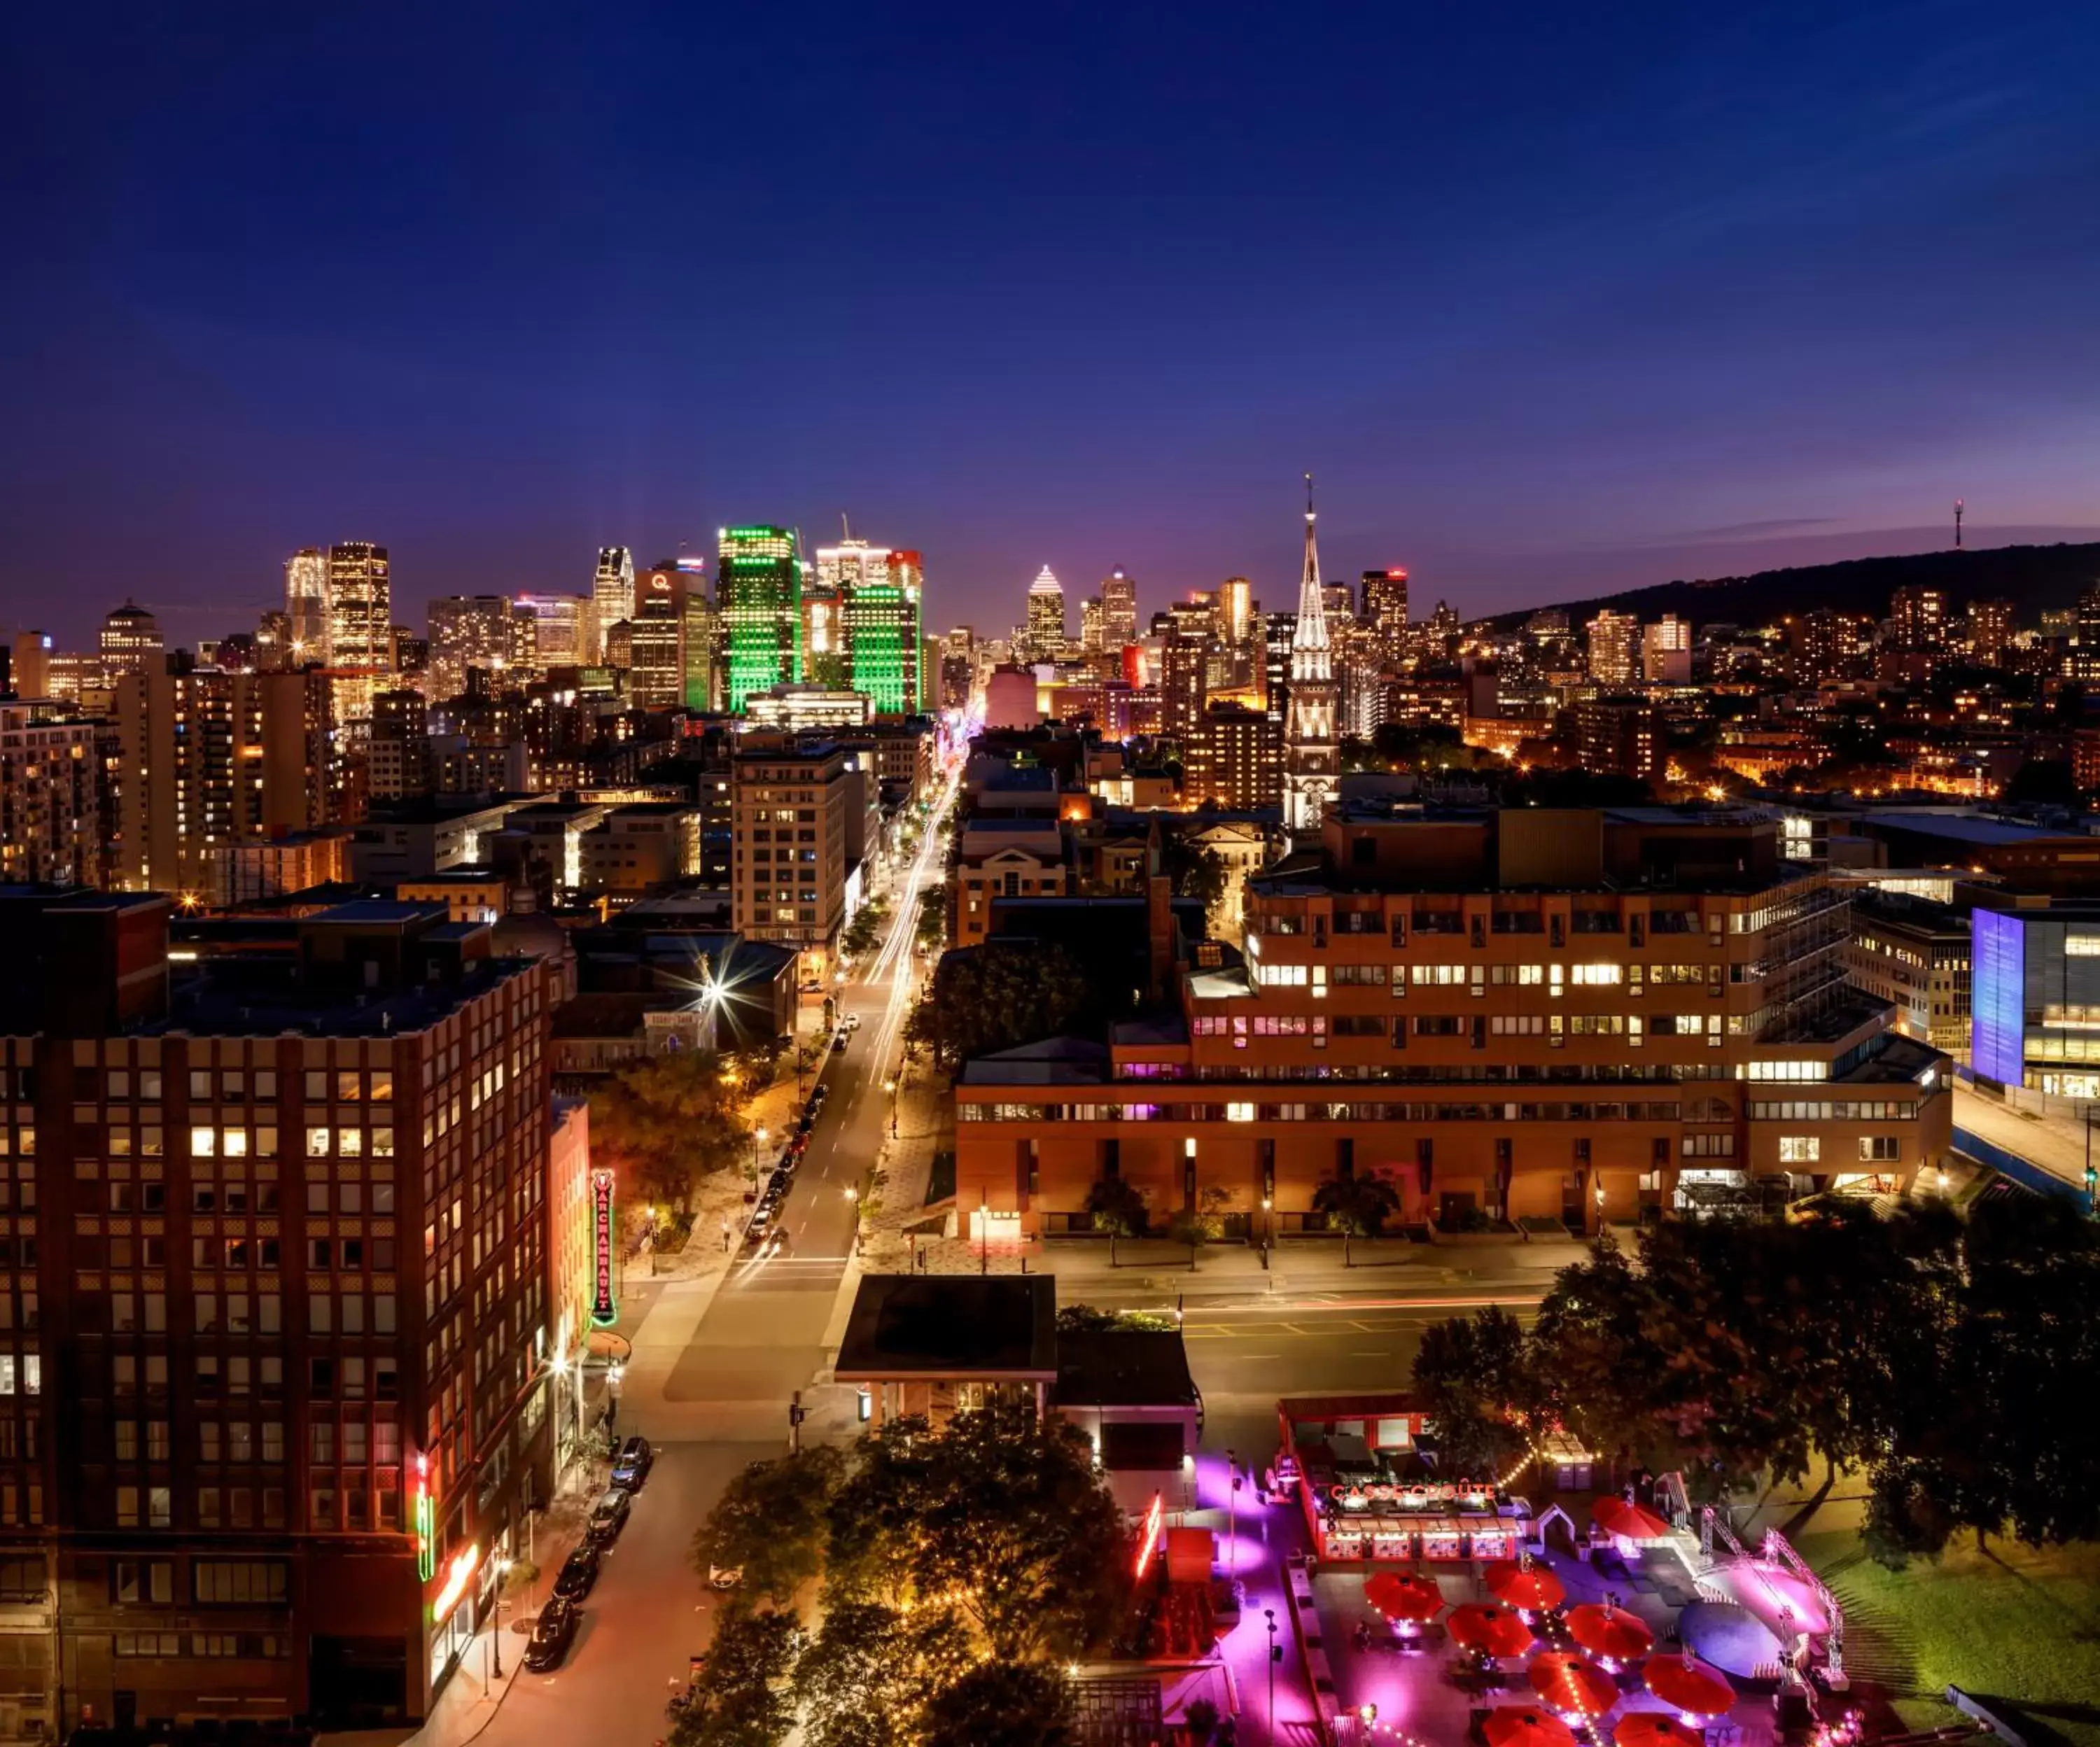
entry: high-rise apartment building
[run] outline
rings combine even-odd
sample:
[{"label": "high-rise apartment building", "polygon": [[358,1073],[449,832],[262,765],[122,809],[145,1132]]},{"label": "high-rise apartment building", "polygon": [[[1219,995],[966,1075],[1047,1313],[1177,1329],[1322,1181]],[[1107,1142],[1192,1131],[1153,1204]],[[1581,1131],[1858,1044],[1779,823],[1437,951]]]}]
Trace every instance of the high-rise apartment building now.
[{"label": "high-rise apartment building", "polygon": [[1666,614],[1660,620],[1643,628],[1642,659],[1643,677],[1647,683],[1679,686],[1688,685],[1692,681],[1692,630],[1690,623],[1673,614]]},{"label": "high-rise apartment building", "polygon": [[497,674],[513,668],[519,633],[518,621],[523,610],[504,595],[448,596],[431,600],[428,607],[430,695],[441,703],[461,695],[468,690],[468,673],[475,668]]},{"label": "high-rise apartment building", "polygon": [[1612,687],[1630,686],[1637,682],[1640,625],[1637,615],[1605,609],[1599,611],[1586,625],[1587,669],[1592,680],[1599,686]]},{"label": "high-rise apartment building", "polygon": [[1947,615],[1945,595],[1940,589],[1926,586],[1908,586],[1895,589],[1891,595],[1891,616],[1896,646],[1908,651],[1936,650],[1943,644]]},{"label": "high-rise apartment building", "polygon": [[1787,626],[1793,677],[1798,683],[1814,685],[1860,677],[1865,669],[1868,625],[1856,615],[1820,607],[1790,620]]},{"label": "high-rise apartment building", "polygon": [[12,1101],[0,1126],[15,1208],[35,1207],[48,1233],[37,1251],[18,1251],[0,1348],[0,1497],[13,1511],[0,1530],[11,1573],[40,1567],[44,1627],[24,1645],[41,1664],[46,1736],[67,1740],[83,1721],[207,1718],[237,1729],[298,1717],[340,1727],[421,1718],[495,1607],[500,1562],[527,1554],[527,1509],[551,1495],[547,1233],[547,1006],[539,964],[490,956],[490,929],[448,923],[445,906],[359,902],[282,924],[249,951],[211,949],[208,977],[170,963],[166,898],[86,895],[8,909],[9,1018],[0,1064]]},{"label": "high-rise apartment building", "polygon": [[154,615],[129,600],[106,615],[98,637],[98,651],[106,682],[114,684],[123,677],[153,671],[165,664],[165,643]]},{"label": "high-rise apartment building", "polygon": [[748,939],[774,941],[802,950],[805,972],[823,973],[844,920],[847,893],[849,794],[859,782],[847,752],[832,744],[794,745],[783,738],[776,748],[738,752],[732,764],[735,860],[732,880],[734,927]]},{"label": "high-rise apartment building", "polygon": [[1996,598],[1971,601],[1968,610],[1970,646],[1972,658],[1979,666],[2004,668],[2013,642],[2016,616],[2015,605],[2010,600]]},{"label": "high-rise apartment building", "polygon": [[1136,580],[1118,567],[1101,581],[1100,592],[1102,644],[1105,650],[1116,651],[1137,642],[1140,633]]},{"label": "high-rise apartment building", "polygon": [[1655,712],[1640,701],[1586,699],[1577,704],[1574,713],[1580,768],[1594,774],[1613,774],[1650,781],[1662,773],[1662,736]]},{"label": "high-rise apartment building", "polygon": [[1293,835],[1317,832],[1326,810],[1339,794],[1339,765],[1336,732],[1337,699],[1317,545],[1316,516],[1308,475],[1303,568],[1297,613],[1290,642],[1287,702],[1284,727],[1284,825]]},{"label": "high-rise apartment building", "polygon": [[[636,571],[631,551],[623,545],[599,549],[592,592],[599,637],[613,624],[634,618],[638,606]],[[594,652],[592,660],[599,659],[599,652]]]},{"label": "high-rise apartment building", "polygon": [[313,663],[326,666],[331,663],[329,559],[318,548],[307,548],[294,553],[285,562],[285,609],[289,623],[290,658],[288,664],[295,667]]},{"label": "high-rise apartment building", "polygon": [[98,877],[99,810],[95,726],[67,718],[64,707],[27,702],[0,704],[0,885],[42,884],[64,886],[93,885]]},{"label": "high-rise apartment building", "polygon": [[390,564],[387,549],[368,542],[347,542],[331,545],[328,556],[329,664],[338,668],[390,671],[393,664]]},{"label": "high-rise apartment building", "polygon": [[1064,594],[1061,585],[1047,563],[1030,585],[1026,597],[1025,624],[1017,641],[1017,656],[1028,662],[1053,661],[1062,658],[1068,645]]},{"label": "high-rise apartment building", "polygon": [[2097,582],[2079,596],[2068,655],[2068,677],[2082,681],[2100,681],[2100,582]]},{"label": "high-rise apartment building", "polygon": [[748,695],[803,678],[804,655],[801,605],[801,577],[794,534],[782,527],[761,525],[720,531],[716,603],[726,643],[726,664],[723,702],[730,713],[742,714]]},{"label": "high-rise apartment building", "polygon": [[322,673],[247,673],[200,668],[181,675],[164,671],[128,676],[117,688],[114,704],[123,773],[115,821],[113,882],[120,890],[202,893],[211,889],[215,851],[222,846],[329,822],[336,757],[330,730],[329,681]]},{"label": "high-rise apartment building", "polygon": [[1224,809],[1239,810],[1277,806],[1283,798],[1281,729],[1265,712],[1236,702],[1219,702],[1206,708],[1185,766],[1183,796],[1184,804],[1199,807],[1210,801]]},{"label": "high-rise apartment building", "polygon": [[1406,659],[1409,620],[1408,573],[1404,567],[1363,571],[1360,580],[1363,620],[1375,638],[1379,659],[1388,666],[1398,665]]},{"label": "high-rise apartment building", "polygon": [[1098,596],[1085,598],[1081,602],[1079,649],[1083,655],[1091,657],[1099,655],[1104,649],[1102,604]]},{"label": "high-rise apartment building", "polygon": [[1211,596],[1198,594],[1171,604],[1163,616],[1166,623],[1161,646],[1159,686],[1162,731],[1174,743],[1185,760],[1192,756],[1201,736],[1208,690],[1208,673],[1215,638],[1216,612]]}]

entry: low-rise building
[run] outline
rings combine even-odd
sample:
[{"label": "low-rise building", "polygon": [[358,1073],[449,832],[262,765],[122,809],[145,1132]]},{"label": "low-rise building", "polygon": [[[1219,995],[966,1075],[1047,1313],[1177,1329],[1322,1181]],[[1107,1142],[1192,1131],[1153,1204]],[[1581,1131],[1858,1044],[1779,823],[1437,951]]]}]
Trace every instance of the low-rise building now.
[{"label": "low-rise building", "polygon": [[1945,1052],[1960,1065],[1969,1061],[1971,1026],[1971,942],[1969,915],[1951,904],[1852,884],[1851,937],[1846,955],[1846,973],[1856,987],[1890,1004],[1895,1028]]},{"label": "low-rise building", "polygon": [[1054,819],[1017,818],[974,821],[964,826],[954,888],[951,939],[958,946],[981,942],[990,930],[992,902],[998,898],[1065,895],[1073,891],[1064,827]]}]

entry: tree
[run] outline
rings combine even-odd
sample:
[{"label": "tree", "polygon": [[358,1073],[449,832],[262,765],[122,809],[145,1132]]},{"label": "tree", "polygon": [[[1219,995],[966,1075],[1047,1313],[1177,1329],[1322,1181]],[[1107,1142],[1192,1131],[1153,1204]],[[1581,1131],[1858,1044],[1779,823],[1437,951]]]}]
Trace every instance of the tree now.
[{"label": "tree", "polygon": [[915,939],[918,948],[923,953],[934,953],[942,950],[947,940],[947,909],[946,896],[937,893],[923,898],[920,904],[915,921]]},{"label": "tree", "polygon": [[2003,797],[2007,802],[2076,805],[2080,796],[2071,761],[2068,760],[2027,760],[2014,774],[2004,789]]},{"label": "tree", "polygon": [[590,1101],[590,1129],[594,1156],[615,1166],[627,1196],[658,1202],[675,1201],[690,1193],[695,1176],[732,1167],[741,1157],[750,1135],[741,1113],[740,1083],[726,1076],[722,1059],[712,1052],[673,1049],[624,1068]]},{"label": "tree", "polygon": [[966,1674],[977,1661],[967,1627],[954,1610],[942,1607],[907,1612],[878,1604],[846,1602],[827,1608],[821,1630],[805,1648],[795,1668],[795,1691],[804,1714],[804,1739],[810,1747],[907,1747],[920,1738],[922,1714],[931,1700]]},{"label": "tree", "polygon": [[1095,1230],[1104,1232],[1110,1237],[1112,1268],[1116,1263],[1116,1245],[1118,1239],[1142,1235],[1147,1228],[1149,1212],[1140,1192],[1118,1174],[1109,1174],[1096,1180],[1089,1189],[1085,1206]]},{"label": "tree", "polygon": [[840,937],[840,951],[849,958],[858,960],[874,946],[888,914],[888,906],[883,900],[875,899],[860,907]]},{"label": "tree", "polygon": [[1060,1670],[1039,1665],[991,1661],[976,1667],[933,1700],[926,1712],[926,1747],[1074,1747],[1076,1707],[1070,1682]]},{"label": "tree", "polygon": [[1312,1202],[1313,1210],[1325,1215],[1330,1225],[1343,1233],[1345,1265],[1352,1265],[1351,1243],[1357,1237],[1376,1237],[1382,1232],[1385,1221],[1402,1207],[1402,1196],[1390,1171],[1381,1170],[1365,1171],[1352,1170],[1323,1181],[1316,1189]]},{"label": "tree", "polygon": [[1454,1475],[1492,1476],[1503,1473],[1529,1449],[1544,1417],[1544,1392],[1535,1376],[1525,1331],[1514,1316],[1502,1308],[1490,1305],[1468,1318],[1446,1318],[1424,1330],[1414,1364],[1413,1378],[1435,1427],[1436,1447],[1444,1466]]},{"label": "tree", "polygon": [[1229,885],[1229,868],[1216,852],[1178,832],[1170,830],[1162,834],[1160,843],[1160,872],[1171,881],[1175,897],[1201,900],[1207,918],[1222,899]]},{"label": "tree", "polygon": [[1197,1206],[1177,1210],[1170,1223],[1169,1235],[1189,1247],[1190,1271],[1195,1271],[1201,1247],[1218,1239],[1223,1233],[1224,1213],[1230,1203],[1230,1192],[1215,1184],[1201,1190]]},{"label": "tree", "polygon": [[756,1613],[725,1613],[719,1621],[706,1663],[694,1686],[692,1704],[676,1718],[670,1738],[675,1747],[775,1747],[786,1740],[796,1721],[787,1690],[802,1647],[803,1632],[794,1615],[770,1610]]},{"label": "tree", "polygon": [[915,1008],[907,1024],[907,1038],[914,1046],[928,1048],[937,1065],[951,1071],[969,1059],[1052,1036],[1067,1027],[1086,1008],[1091,993],[1087,979],[1069,952],[1060,946],[995,941],[944,955],[928,992]]},{"label": "tree", "polygon": [[748,1608],[757,1595],[784,1607],[823,1570],[831,1502],[844,1482],[848,1460],[836,1446],[819,1445],[770,1461],[755,1462],[730,1480],[694,1538],[692,1560],[704,1580],[712,1567],[743,1570],[743,1583],[726,1595],[725,1609],[732,1612]]}]

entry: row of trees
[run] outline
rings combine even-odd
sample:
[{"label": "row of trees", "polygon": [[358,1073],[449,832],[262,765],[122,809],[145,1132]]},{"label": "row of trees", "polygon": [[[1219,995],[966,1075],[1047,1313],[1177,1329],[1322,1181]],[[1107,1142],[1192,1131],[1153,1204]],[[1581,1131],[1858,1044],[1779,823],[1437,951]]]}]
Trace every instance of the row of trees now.
[{"label": "row of trees", "polygon": [[[1094,1475],[1088,1440],[1061,1419],[1039,1423],[1030,1402],[959,1414],[937,1432],[915,1418],[889,1423],[849,1448],[818,1447],[753,1467],[732,1481],[694,1540],[696,1567],[741,1567],[743,1583],[730,1594],[693,1703],[677,1724],[677,1747],[774,1747],[798,1722],[810,1747],[958,1747],[994,1740],[1021,1747],[1061,1747],[1070,1740],[1073,1697],[1061,1665],[1106,1647],[1128,1609],[1127,1539],[1119,1509]],[[797,1605],[814,1590],[821,1605],[813,1629]]]},{"label": "row of trees", "polygon": [[1888,1562],[1938,1551],[1962,1529],[2039,1543],[2100,1537],[2100,1448],[2081,1406],[2100,1392],[2100,1326],[2089,1311],[2100,1286],[2100,1235],[2066,1201],[2016,1195],[1981,1202],[1965,1217],[1943,1202],[1904,1206],[1885,1218],[1855,1203],[1834,1202],[1798,1223],[1677,1222],[1643,1233],[1632,1258],[1603,1236],[1585,1261],[1562,1271],[1529,1333],[1499,1309],[1436,1326],[1425,1334],[1414,1375],[1438,1423],[1445,1461],[1475,1474],[1502,1471],[1545,1430],[1562,1425],[1621,1467],[1681,1471],[1693,1496],[1714,1500],[1767,1477],[1800,1481],[1820,1454],[1834,1471],[1864,1470],[1870,1489],[1868,1544]]}]

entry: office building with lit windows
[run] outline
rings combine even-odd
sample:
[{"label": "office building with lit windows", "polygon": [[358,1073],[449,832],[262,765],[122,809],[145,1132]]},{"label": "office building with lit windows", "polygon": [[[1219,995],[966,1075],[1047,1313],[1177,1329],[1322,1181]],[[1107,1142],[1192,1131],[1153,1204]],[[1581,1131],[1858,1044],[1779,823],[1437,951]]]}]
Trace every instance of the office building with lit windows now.
[{"label": "office building with lit windows", "polygon": [[210,959],[208,977],[170,962],[165,898],[87,895],[0,905],[11,1023],[0,1044],[0,1176],[15,1211],[35,1210],[42,1242],[10,1239],[0,1361],[0,1557],[19,1578],[38,1564],[50,1603],[33,1642],[45,1731],[63,1740],[85,1722],[157,1727],[197,1718],[250,1726],[301,1717],[331,1727],[420,1719],[494,1608],[502,1561],[526,1552],[526,1511],[549,1497],[551,1307],[548,1299],[546,1004],[538,963],[492,957],[488,927],[448,922],[444,906],[354,902],[214,946],[209,924],[191,924],[184,956]]},{"label": "office building with lit windows", "polygon": [[1981,902],[1971,920],[1971,1065],[1979,1079],[2053,1101],[2090,1120],[2100,1103],[2100,902],[2082,898],[2024,898]]},{"label": "office building with lit windows", "polygon": [[327,557],[328,664],[339,668],[391,671],[395,664],[390,589],[390,562],[386,547],[355,540],[331,545]]},{"label": "office building with lit windows", "polygon": [[738,752],[732,765],[734,865],[732,880],[734,926],[745,938],[778,942],[802,951],[804,974],[823,974],[849,908],[849,885],[858,887],[858,865],[848,854],[849,805],[860,780],[849,753],[833,744],[793,744],[784,737],[753,733],[748,740],[777,739],[779,744]]},{"label": "office building with lit windows", "polygon": [[329,664],[329,558],[317,548],[306,548],[296,552],[287,560],[285,568],[285,611],[289,640],[290,665]]},{"label": "office building with lit windows", "polygon": [[1314,847],[1246,881],[1243,937],[1173,951],[1164,882],[1156,882],[1153,983],[1163,997],[1096,1039],[1064,1038],[970,1061],[956,1086],[958,1204],[1027,1231],[1083,1228],[1089,1190],[1118,1176],[1140,1191],[1154,1221],[1217,1203],[1248,1238],[1321,1228],[1312,1201],[1323,1181],[1364,1171],[1389,1175],[1405,1223],[1466,1230],[1481,1221],[1551,1220],[1579,1230],[1674,1211],[1747,1207],[1815,1191],[1895,1193],[1944,1160],[1952,1136],[1948,1057],[1893,1030],[1887,1005],[1846,985],[1846,894],[1827,875],[1780,861],[1777,826],[1761,817],[1666,810],[1452,811],[1343,805],[1329,810]]},{"label": "office building with lit windows", "polygon": [[916,551],[885,551],[880,567],[846,589],[841,602],[849,686],[867,695],[878,715],[915,714],[924,705],[922,607],[923,564]]},{"label": "office building with lit windows", "polygon": [[522,634],[531,634],[522,624],[523,610],[503,595],[448,596],[431,600],[428,608],[430,691],[433,701],[447,702],[466,693],[470,670],[500,673],[512,668]]},{"label": "office building with lit windows", "polygon": [[71,719],[64,705],[0,702],[0,884],[42,883],[62,886],[94,885],[98,875],[100,806],[95,724]]},{"label": "office building with lit windows", "polygon": [[793,532],[774,526],[753,526],[720,531],[716,602],[726,644],[726,673],[722,700],[730,714],[741,714],[748,695],[804,678],[800,565]]}]

